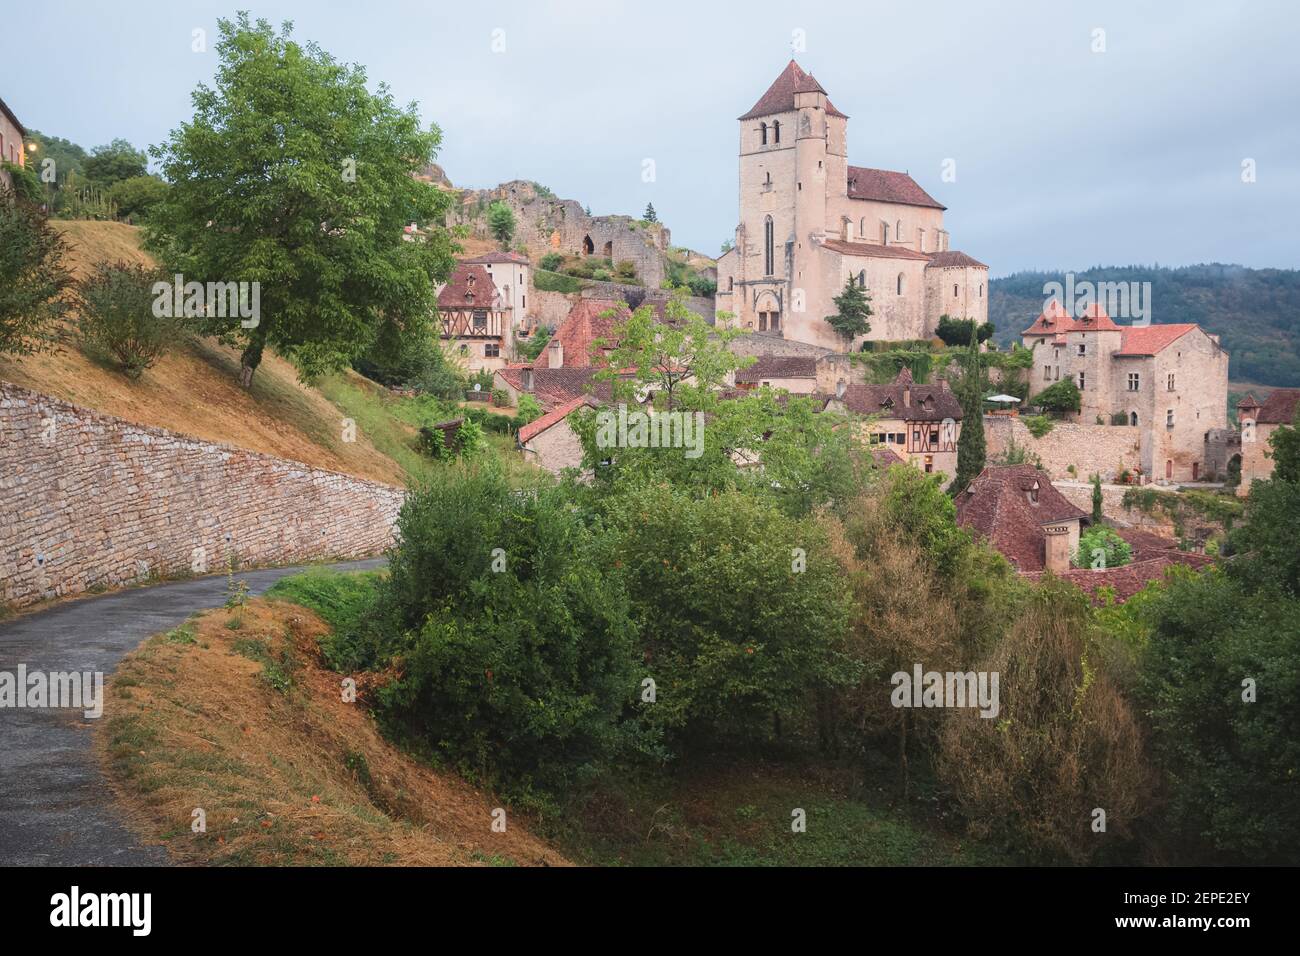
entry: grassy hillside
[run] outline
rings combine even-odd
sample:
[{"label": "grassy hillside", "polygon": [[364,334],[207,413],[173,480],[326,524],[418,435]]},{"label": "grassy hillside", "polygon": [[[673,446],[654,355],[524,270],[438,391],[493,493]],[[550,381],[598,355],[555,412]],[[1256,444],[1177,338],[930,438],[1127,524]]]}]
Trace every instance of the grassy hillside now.
[{"label": "grassy hillside", "polygon": [[[417,428],[382,414],[359,415],[330,400],[359,391],[374,391],[377,387],[352,372],[340,373],[318,387],[303,386],[291,364],[268,352],[249,391],[237,384],[238,352],[207,340],[194,340],[164,357],[136,383],[85,355],[69,340],[58,352],[26,357],[0,356],[0,378],[121,418],[373,480],[399,484],[417,475],[426,464],[414,449]],[[82,275],[96,263],[110,261],[151,262],[140,248],[137,228],[117,222],[55,221],[68,240],[74,274]],[[357,420],[356,441],[343,442],[345,416]]]},{"label": "grassy hillside", "polygon": [[[1179,268],[1145,267],[1098,267],[1075,273],[1076,281],[1151,282],[1152,321],[1156,323],[1195,322],[1219,336],[1230,355],[1230,376],[1234,381],[1273,386],[1300,386],[1300,271],[1271,269],[1257,270],[1235,265],[1204,264]],[[995,340],[1004,346],[1018,339],[1018,335],[1040,312],[1044,303],[1043,286],[1048,281],[1062,281],[1063,273],[1023,272],[990,281],[989,319],[997,326]]]},{"label": "grassy hillside", "polygon": [[[529,833],[524,818],[509,813],[506,833],[492,831],[493,810],[502,803],[455,777],[414,761],[383,739],[363,703],[342,702],[338,675],[321,666],[317,639],[328,627],[312,612],[298,605],[257,599],[244,606],[205,612],[181,627],[148,640],[119,666],[107,689],[106,721],[97,722],[97,741],[111,781],[133,825],[148,842],[164,844],[175,862],[211,865],[564,865],[566,859]],[[205,810],[206,832],[192,832],[193,808]]]}]

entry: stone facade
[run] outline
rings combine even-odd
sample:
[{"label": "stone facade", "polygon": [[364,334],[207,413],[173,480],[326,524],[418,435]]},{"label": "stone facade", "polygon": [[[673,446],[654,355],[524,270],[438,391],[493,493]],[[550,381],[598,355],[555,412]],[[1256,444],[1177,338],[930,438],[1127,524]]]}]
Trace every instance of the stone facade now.
[{"label": "stone facade", "polygon": [[116,587],[163,575],[225,571],[229,556],[243,566],[290,563],[327,558],[354,558],[378,554],[391,543],[394,524],[404,496],[404,490],[105,416],[7,383],[0,383],[0,602],[18,606],[101,587]]},{"label": "stone facade", "polygon": [[658,289],[666,276],[665,256],[671,241],[670,231],[659,223],[646,225],[628,216],[589,216],[578,201],[559,199],[539,189],[535,183],[519,180],[499,185],[493,189],[464,191],[449,218],[449,225],[465,225],[477,238],[490,239],[484,212],[491,203],[501,201],[511,208],[516,220],[515,245],[526,248],[535,260],[550,252],[610,259],[614,264],[626,260],[635,264],[637,276],[650,288]]},{"label": "stone facade", "polygon": [[25,165],[25,153],[24,140],[25,130],[17,118],[4,102],[0,99],[0,158],[7,162],[21,166]]},{"label": "stone facade", "polygon": [[729,313],[740,327],[839,350],[845,346],[823,317],[836,311],[832,300],[851,279],[869,291],[873,312],[870,332],[849,345],[855,349],[865,337],[876,341],[929,338],[941,315],[987,321],[987,266],[950,248],[941,206],[906,173],[853,166],[848,163],[847,116],[836,108],[816,80],[792,61],[755,106],[739,120],[739,220],[732,248],[718,260],[717,311]]},{"label": "stone facade", "polygon": [[1069,469],[1073,465],[1075,475],[1085,480],[1095,473],[1101,475],[1103,481],[1112,481],[1124,470],[1135,471],[1141,463],[1141,428],[1131,426],[1102,426],[1069,422],[1056,422],[1050,431],[1041,438],[1035,438],[1019,417],[1007,415],[984,415],[987,457],[990,461],[1006,453],[1012,443],[1037,457],[1041,462],[1040,468],[1053,480],[1071,477]]},{"label": "stone facade", "polygon": [[1030,383],[1035,393],[1064,378],[1073,379],[1081,392],[1081,408],[1075,419],[1085,424],[1122,415],[1140,431],[1140,471],[1160,484],[1204,480],[1209,471],[1205,464],[1206,445],[1213,430],[1227,428],[1228,355],[1217,339],[1194,324],[1119,326],[1097,305],[1079,317],[1071,316],[1054,299],[1022,336],[1023,344],[1035,351]]},{"label": "stone facade", "polygon": [[1270,479],[1274,468],[1270,439],[1278,428],[1291,425],[1300,406],[1300,389],[1274,389],[1261,405],[1250,392],[1240,400],[1237,407],[1238,421],[1240,426],[1241,481],[1237,494],[1247,495],[1254,481]]},{"label": "stone facade", "polygon": [[517,253],[495,252],[459,261],[449,281],[438,288],[437,299],[442,343],[473,372],[483,369],[494,371],[505,366],[514,351],[517,340],[526,338],[534,331],[536,323],[527,317],[531,290],[531,268],[527,258]]}]

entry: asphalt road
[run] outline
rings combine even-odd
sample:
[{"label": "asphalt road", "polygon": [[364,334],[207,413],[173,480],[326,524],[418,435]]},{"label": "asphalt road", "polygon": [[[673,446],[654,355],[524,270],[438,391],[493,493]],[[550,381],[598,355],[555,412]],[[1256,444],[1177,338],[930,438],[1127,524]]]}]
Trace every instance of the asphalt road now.
[{"label": "asphalt road", "polygon": [[[123,822],[91,746],[94,721],[84,718],[82,710],[0,708],[0,865],[155,865],[168,863],[164,848],[139,844]],[[0,671],[16,674],[18,665],[25,664],[28,671],[111,673],[122,658],[150,635],[179,626],[195,611],[222,605],[226,598],[227,577],[221,575],[118,592],[69,602],[0,624]],[[241,572],[252,594],[261,594],[277,580],[303,569],[299,567]],[[360,570],[383,566],[383,558],[332,565],[339,570]]]}]

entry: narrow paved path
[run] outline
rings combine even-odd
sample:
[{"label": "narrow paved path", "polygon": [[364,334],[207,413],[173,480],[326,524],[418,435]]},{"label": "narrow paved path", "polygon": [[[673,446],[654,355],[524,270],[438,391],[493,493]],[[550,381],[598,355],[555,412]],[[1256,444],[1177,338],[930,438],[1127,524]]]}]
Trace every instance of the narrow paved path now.
[{"label": "narrow paved path", "polygon": [[[168,863],[163,847],[141,845],[123,823],[92,748],[93,720],[86,720],[80,710],[43,710],[0,708],[0,865],[147,865]],[[0,624],[0,670],[15,674],[20,663],[30,671],[111,673],[122,658],[152,634],[177,627],[195,611],[222,605],[226,598],[226,576],[212,576],[72,601]],[[241,572],[252,594],[260,594],[279,579],[303,569],[299,567]],[[332,565],[336,570],[360,570],[383,566],[383,558]]]}]

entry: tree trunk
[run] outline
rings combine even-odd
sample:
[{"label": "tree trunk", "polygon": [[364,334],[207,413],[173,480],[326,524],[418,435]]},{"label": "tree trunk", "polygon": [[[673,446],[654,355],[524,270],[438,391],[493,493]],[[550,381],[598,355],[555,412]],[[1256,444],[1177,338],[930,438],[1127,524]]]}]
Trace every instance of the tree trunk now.
[{"label": "tree trunk", "polygon": [[241,366],[239,380],[242,387],[246,389],[250,387],[254,374],[262,359],[264,343],[264,335],[259,328],[250,339],[241,356]]}]

